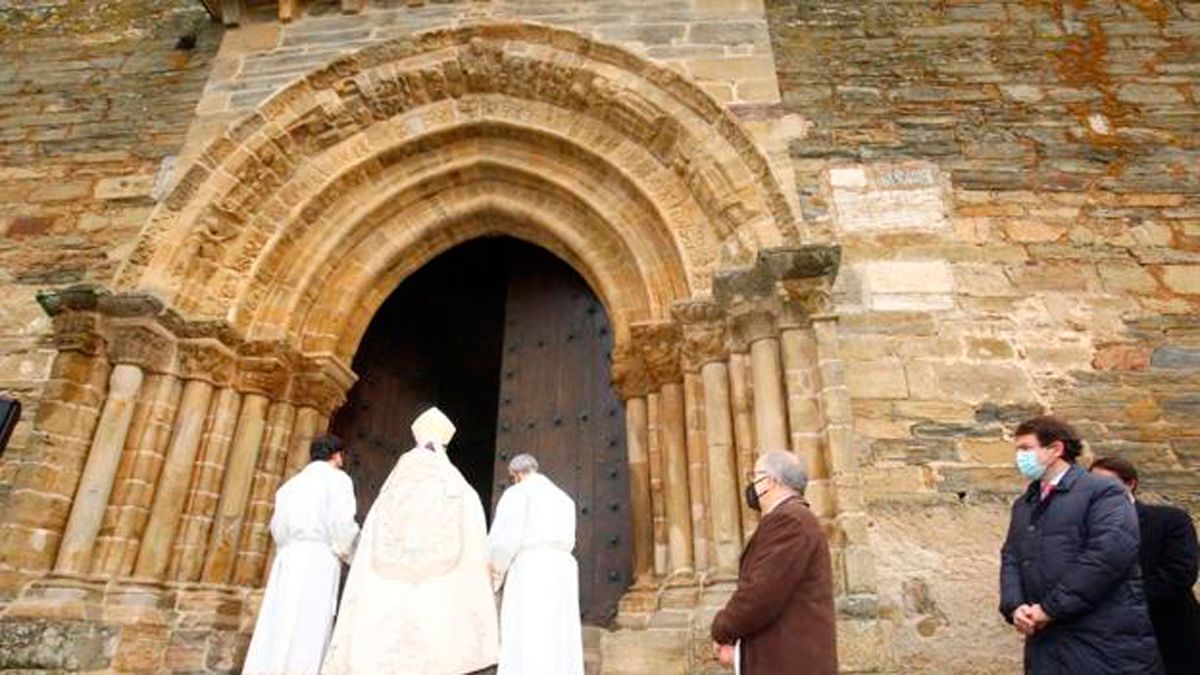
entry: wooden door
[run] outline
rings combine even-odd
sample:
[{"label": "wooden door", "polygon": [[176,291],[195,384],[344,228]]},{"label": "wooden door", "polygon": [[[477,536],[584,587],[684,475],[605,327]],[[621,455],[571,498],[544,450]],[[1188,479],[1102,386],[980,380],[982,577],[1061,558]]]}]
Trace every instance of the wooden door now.
[{"label": "wooden door", "polygon": [[585,623],[602,624],[614,617],[618,600],[630,582],[631,566],[628,479],[623,409],[611,386],[612,331],[603,307],[587,285],[569,266],[542,250],[518,245],[508,251],[508,277],[496,435],[495,501],[507,482],[507,462],[518,453],[531,452],[538,460],[543,472],[575,499],[577,511],[577,541],[575,554],[580,566],[581,610]]}]

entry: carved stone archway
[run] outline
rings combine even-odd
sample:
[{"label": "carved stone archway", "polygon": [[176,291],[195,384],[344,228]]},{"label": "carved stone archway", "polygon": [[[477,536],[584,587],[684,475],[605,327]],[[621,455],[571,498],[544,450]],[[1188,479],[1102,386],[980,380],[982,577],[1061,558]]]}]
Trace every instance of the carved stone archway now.
[{"label": "carved stone archway", "polygon": [[[839,592],[850,597],[874,592],[855,462],[849,442],[849,412],[826,295],[839,262],[836,248],[800,246],[795,218],[762,153],[736,119],[685,78],[619,48],[592,41],[573,32],[528,24],[487,24],[432,32],[375,46],[339,60],[286,87],[212,141],[155,211],[111,289],[79,288],[44,296],[43,305],[54,318],[58,357],[35,424],[35,445],[17,477],[0,547],[10,589],[34,579],[21,602],[29,613],[61,589],[119,588],[116,603],[145,592],[243,599],[262,583],[270,554],[267,526],[275,487],[303,464],[311,435],[322,430],[356,378],[348,366],[371,317],[398,283],[438,254],[473,237],[504,233],[547,248],[577,269],[606,305],[618,341],[613,380],[626,403],[636,581],[621,608],[624,626],[644,627],[661,607],[698,606],[704,589],[724,588],[736,572],[738,553],[755,520],[740,504],[739,477],[765,449],[788,448],[806,456],[813,479],[810,499],[833,535]],[[223,626],[228,610],[212,611],[200,622]]]}]

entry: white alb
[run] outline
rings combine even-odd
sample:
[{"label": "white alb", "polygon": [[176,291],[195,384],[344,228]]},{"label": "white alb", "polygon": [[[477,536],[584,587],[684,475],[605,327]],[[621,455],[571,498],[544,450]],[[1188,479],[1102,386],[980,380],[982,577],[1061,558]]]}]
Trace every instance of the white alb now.
[{"label": "white alb", "polygon": [[327,461],[313,461],[277,490],[270,528],[276,551],[250,646],[242,672],[248,675],[315,675],[319,672],[334,621],[342,559],[350,555],[359,530],[355,519],[356,503],[351,478]]},{"label": "white alb", "polygon": [[576,518],[574,501],[544,475],[532,473],[504,492],[499,501],[489,538],[493,572],[504,576],[501,615],[500,653],[498,675],[582,675],[584,671],[582,637],[579,605],[578,566],[574,556]]}]

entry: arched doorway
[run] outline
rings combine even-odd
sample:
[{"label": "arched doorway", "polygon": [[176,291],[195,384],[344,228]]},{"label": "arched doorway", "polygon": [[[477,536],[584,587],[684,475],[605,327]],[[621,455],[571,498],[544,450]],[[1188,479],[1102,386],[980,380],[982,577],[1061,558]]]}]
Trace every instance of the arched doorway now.
[{"label": "arched doorway", "polygon": [[611,386],[612,331],[605,309],[583,279],[568,265],[542,249],[509,237],[471,240],[439,256],[402,283],[375,314],[356,353],[353,368],[360,378],[332,422],[333,430],[351,443],[354,450],[349,470],[355,480],[360,514],[366,513],[400,453],[412,446],[409,424],[427,405],[438,405],[454,419],[459,431],[449,450],[451,458],[478,492],[489,514],[507,484],[506,462],[521,451],[535,454],[547,474],[577,501],[577,557],[580,563],[581,609],[586,622],[600,625],[611,619],[630,579],[631,558],[628,468],[621,406]]}]

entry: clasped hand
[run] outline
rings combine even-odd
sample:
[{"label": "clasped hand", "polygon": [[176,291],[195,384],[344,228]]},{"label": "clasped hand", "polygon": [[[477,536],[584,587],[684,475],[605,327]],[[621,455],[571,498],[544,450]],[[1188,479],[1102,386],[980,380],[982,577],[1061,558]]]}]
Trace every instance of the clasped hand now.
[{"label": "clasped hand", "polygon": [[1017,630],[1026,636],[1031,636],[1046,626],[1051,620],[1049,616],[1045,613],[1040,604],[1023,604],[1016,609],[1013,613],[1013,623]]}]

